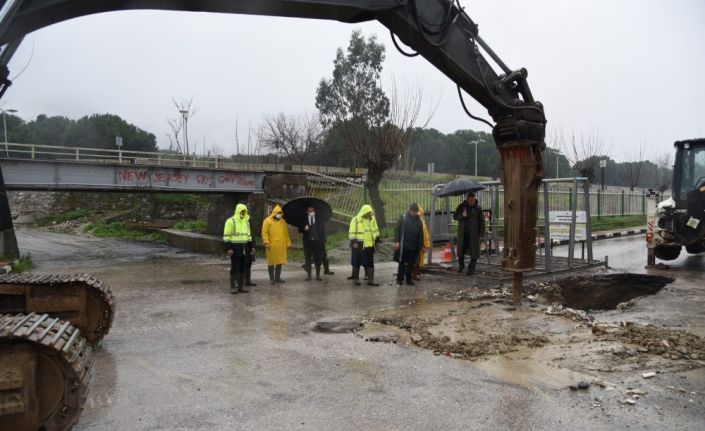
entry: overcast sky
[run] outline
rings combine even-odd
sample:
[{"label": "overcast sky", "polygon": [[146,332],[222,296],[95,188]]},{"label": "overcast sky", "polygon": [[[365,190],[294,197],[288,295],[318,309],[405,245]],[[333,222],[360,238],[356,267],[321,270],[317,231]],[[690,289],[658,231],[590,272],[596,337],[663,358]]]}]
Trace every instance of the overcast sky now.
[{"label": "overcast sky", "polygon": [[[167,147],[168,119],[178,115],[170,100],[193,97],[197,113],[189,123],[189,141],[221,146],[228,154],[234,152],[235,118],[239,118],[241,146],[246,142],[249,121],[255,129],[265,114],[315,112],[314,98],[319,79],[330,77],[335,49],[347,46],[351,31],[359,27],[366,34],[376,34],[387,47],[384,83],[393,75],[398,83],[422,84],[426,104],[440,97],[440,107],[429,125],[445,132],[469,128],[488,131],[487,127],[466,117],[459,104],[454,84],[421,57],[407,58],[397,53],[385,28],[376,22],[354,25],[324,21],[217,14],[150,11],[132,11],[94,15],[60,23],[28,35],[10,64],[11,77],[26,65],[33,49],[33,59],[2,100],[5,109],[14,108],[27,121],[42,113],[76,118],[93,113],[114,113],[157,136],[160,147]],[[511,68],[527,67],[533,96],[544,103],[550,129],[556,127],[579,132],[597,128],[612,145],[611,156],[619,160],[643,142],[651,157],[671,150],[673,140],[705,136],[705,2],[698,0],[492,1],[464,1],[472,18],[479,24],[481,35]],[[474,103],[470,109],[487,117],[486,110]]]}]

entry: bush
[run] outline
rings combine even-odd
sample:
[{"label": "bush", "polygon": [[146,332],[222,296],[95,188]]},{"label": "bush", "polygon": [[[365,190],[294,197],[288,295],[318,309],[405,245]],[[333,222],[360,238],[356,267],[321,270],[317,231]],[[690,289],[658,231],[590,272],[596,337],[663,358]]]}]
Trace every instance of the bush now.
[{"label": "bush", "polygon": [[25,254],[15,263],[12,266],[12,272],[16,273],[20,273],[30,269],[34,266],[32,261],[31,254]]}]

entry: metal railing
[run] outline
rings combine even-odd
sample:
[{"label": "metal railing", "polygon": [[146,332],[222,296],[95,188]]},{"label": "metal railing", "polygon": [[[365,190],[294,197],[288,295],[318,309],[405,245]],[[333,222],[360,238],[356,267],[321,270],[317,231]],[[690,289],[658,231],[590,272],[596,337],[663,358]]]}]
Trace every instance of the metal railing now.
[{"label": "metal railing", "polygon": [[1,143],[0,148],[0,158],[10,159],[66,161],[94,163],[100,163],[173,167],[185,167],[236,170],[297,172],[310,171],[320,173],[339,175],[349,174],[349,169],[341,167],[306,165],[300,165],[288,163],[282,163],[278,157],[272,156],[243,155],[233,156],[208,156],[184,155],[173,152],[150,152],[115,149],[105,149],[14,143]]}]

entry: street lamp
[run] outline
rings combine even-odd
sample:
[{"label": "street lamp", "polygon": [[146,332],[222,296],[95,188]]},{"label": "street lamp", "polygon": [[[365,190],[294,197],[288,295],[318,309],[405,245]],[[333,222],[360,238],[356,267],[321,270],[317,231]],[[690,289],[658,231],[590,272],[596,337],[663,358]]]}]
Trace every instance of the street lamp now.
[{"label": "street lamp", "polygon": [[486,143],[486,141],[482,139],[472,141],[468,142],[471,144],[475,144],[475,156],[474,160],[475,164],[475,172],[474,176],[477,177],[478,175],[478,148],[478,143],[481,142]]},{"label": "street lamp", "polygon": [[555,150],[556,156],[556,178],[559,178],[559,158],[562,154],[559,150]]},{"label": "street lamp", "polygon": [[0,108],[2,111],[3,117],[4,139],[5,146],[6,152],[6,157],[10,158],[9,157],[9,149],[7,136],[6,117],[6,112],[13,114],[14,113],[18,112],[17,110],[13,109],[2,109]]}]

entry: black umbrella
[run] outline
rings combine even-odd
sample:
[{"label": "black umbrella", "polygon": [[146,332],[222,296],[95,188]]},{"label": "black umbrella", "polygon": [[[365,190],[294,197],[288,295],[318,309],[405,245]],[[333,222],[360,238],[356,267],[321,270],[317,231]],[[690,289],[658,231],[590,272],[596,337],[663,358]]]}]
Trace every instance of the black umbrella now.
[{"label": "black umbrella", "polygon": [[485,189],[486,187],[479,183],[473,180],[467,179],[458,179],[448,183],[442,188],[441,192],[438,197],[454,196],[466,194],[470,192],[476,192]]},{"label": "black umbrella", "polygon": [[313,197],[299,197],[286,203],[283,208],[283,217],[288,224],[297,227],[303,227],[307,222],[307,208],[311,206],[315,209],[317,222],[327,222],[332,216],[332,208],[327,202],[321,199]]}]

